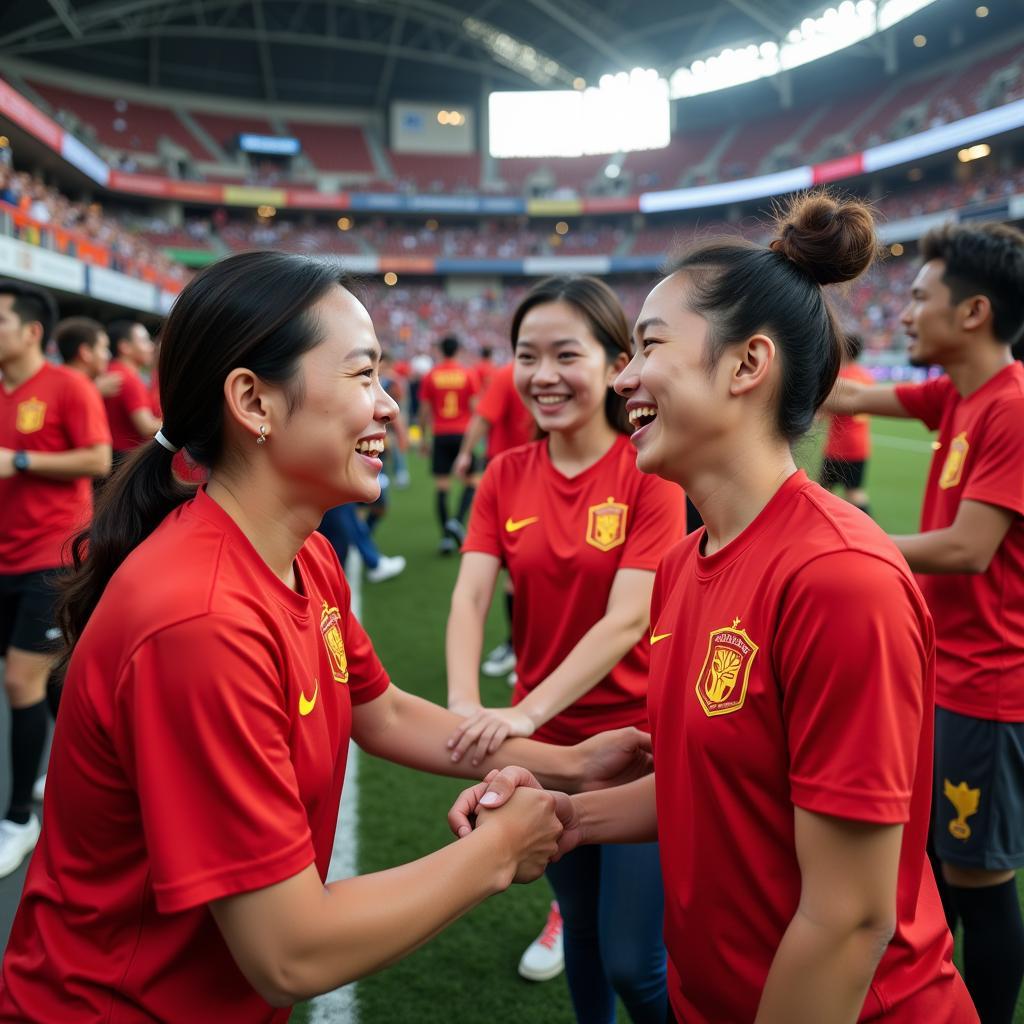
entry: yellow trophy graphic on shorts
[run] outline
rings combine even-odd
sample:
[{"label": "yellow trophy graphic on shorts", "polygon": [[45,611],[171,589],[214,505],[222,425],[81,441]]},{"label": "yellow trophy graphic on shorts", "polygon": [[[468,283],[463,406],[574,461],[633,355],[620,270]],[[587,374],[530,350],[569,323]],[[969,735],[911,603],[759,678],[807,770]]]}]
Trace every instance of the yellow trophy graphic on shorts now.
[{"label": "yellow trophy graphic on shorts", "polygon": [[980,800],[980,788],[970,789],[965,781],[954,787],[948,779],[944,779],[944,795],[953,805],[957,812],[957,817],[950,820],[948,827],[950,834],[958,840],[965,841],[972,835],[972,829],[965,819],[977,813]]}]

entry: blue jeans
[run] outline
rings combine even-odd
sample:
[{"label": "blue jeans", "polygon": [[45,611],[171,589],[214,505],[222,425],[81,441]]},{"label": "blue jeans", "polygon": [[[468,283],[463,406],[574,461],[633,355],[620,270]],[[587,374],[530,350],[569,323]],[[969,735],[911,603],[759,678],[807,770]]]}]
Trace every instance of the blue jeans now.
[{"label": "blue jeans", "polygon": [[577,1021],[581,1024],[615,1024],[616,994],[622,1000],[634,1024],[664,1024],[667,1016],[666,954],[663,938],[664,901],[658,843],[582,846],[547,868],[547,877],[557,897],[563,919],[566,976]]},{"label": "blue jeans", "polygon": [[380,559],[380,554],[371,536],[367,525],[357,513],[355,502],[330,509],[325,514],[318,529],[330,542],[336,551],[340,564],[344,567],[349,545],[355,545],[367,569],[376,569]]}]

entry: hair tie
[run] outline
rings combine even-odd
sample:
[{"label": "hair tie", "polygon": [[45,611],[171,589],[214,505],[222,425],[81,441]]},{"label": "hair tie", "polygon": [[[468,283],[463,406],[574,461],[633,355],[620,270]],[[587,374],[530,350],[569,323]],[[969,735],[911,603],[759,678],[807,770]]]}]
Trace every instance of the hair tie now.
[{"label": "hair tie", "polygon": [[176,446],[163,434],[162,429],[156,432],[154,439],[165,449],[173,454],[180,451],[180,446]]}]

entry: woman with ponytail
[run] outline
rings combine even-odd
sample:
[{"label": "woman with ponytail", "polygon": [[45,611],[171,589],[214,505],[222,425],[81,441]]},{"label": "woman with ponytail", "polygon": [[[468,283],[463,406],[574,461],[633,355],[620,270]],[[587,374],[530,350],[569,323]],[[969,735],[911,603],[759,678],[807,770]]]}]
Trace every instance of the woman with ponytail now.
[{"label": "woman with ponytail", "polygon": [[[969,1024],[978,1018],[951,960],[952,944],[925,853],[931,791],[934,630],[922,596],[896,547],[866,515],[813,483],[795,465],[791,447],[810,427],[839,372],[842,341],[824,287],[857,278],[870,265],[876,245],[872,216],[864,205],[818,192],[793,200],[770,247],[732,239],[705,240],[677,258],[670,273],[648,296],[636,327],[634,357],[615,382],[634,424],[638,468],[683,485],[706,524],[669,552],[656,573],[651,611],[649,707],[656,775],[613,790],[576,796],[562,845],[659,840],[665,896],[670,999],[676,1019],[687,1024],[752,1021],[762,1024],[849,1024],[854,1021]],[[451,818],[458,829],[486,787],[464,794]],[[487,804],[494,807],[511,788],[504,777]]]},{"label": "woman with ponytail", "polygon": [[[599,784],[634,775],[645,766],[644,739],[633,729],[563,750],[515,739],[477,769],[460,769],[443,748],[457,717],[393,687],[350,607],[349,591],[331,546],[315,532],[326,508],[376,498],[386,426],[397,411],[376,378],[380,349],[368,316],[331,263],[276,253],[249,253],[228,258],[199,274],[178,297],[163,331],[159,371],[163,425],[155,438],[128,457],[103,492],[90,528],[75,544],[76,571],[63,596],[61,620],[71,652],[45,797],[45,822],[2,965],[0,1021],[155,1021],[284,1022],[290,1004],[395,962],[493,892],[538,876],[556,848],[565,807],[549,794],[531,793],[515,806],[482,815],[478,837],[389,871],[326,885],[350,736],[369,751],[412,767],[473,777],[514,760],[539,770],[552,786]],[[210,472],[199,490],[176,480],[171,463],[179,448]]]}]

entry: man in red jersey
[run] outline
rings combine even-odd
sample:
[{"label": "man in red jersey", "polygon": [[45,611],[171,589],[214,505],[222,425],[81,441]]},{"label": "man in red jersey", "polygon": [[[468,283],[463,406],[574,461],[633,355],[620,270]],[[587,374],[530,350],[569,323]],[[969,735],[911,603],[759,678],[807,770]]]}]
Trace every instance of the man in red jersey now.
[{"label": "man in red jersey", "polygon": [[432,473],[435,479],[437,514],[441,530],[440,554],[452,554],[465,537],[465,520],[472,502],[475,489],[470,483],[464,487],[456,516],[449,516],[448,495],[451,485],[451,472],[471,417],[473,397],[481,390],[476,373],[456,359],[461,343],[453,336],[447,336],[439,343],[443,359],[425,375],[420,386],[419,417],[424,447],[432,435]]},{"label": "man in red jersey", "polygon": [[923,384],[871,387],[842,381],[830,401],[831,412],[916,417],[939,433],[926,489],[919,534],[893,538],[919,579],[935,621],[937,634],[936,751],[932,839],[941,867],[947,918],[963,924],[965,979],[984,1023],[1011,1021],[1024,968],[1024,933],[1014,874],[1024,862],[1024,368],[1012,358],[1011,347],[1024,334],[1024,234],[1006,225],[944,226],[921,240],[922,265],[901,318],[911,342],[910,356],[915,365],[941,365],[948,375]]},{"label": "man in red jersey", "polygon": [[54,341],[65,365],[83,374],[93,381],[102,397],[112,397],[120,391],[122,379],[118,374],[108,372],[111,355],[109,338],[101,323],[88,317],[69,317],[60,321],[54,332]]},{"label": "man in red jersey", "polygon": [[[833,415],[830,420],[829,430],[825,444],[819,483],[829,491],[841,486],[844,498],[866,513],[870,515],[869,496],[864,486],[865,468],[871,449],[869,417],[860,414],[853,416]],[[842,380],[852,380],[862,384],[872,385],[875,381],[870,372],[856,363],[863,350],[863,338],[857,334],[846,334],[846,350],[839,376]]]},{"label": "man in red jersey", "polygon": [[[486,459],[488,463],[501,452],[527,443],[535,437],[536,426],[532,416],[522,401],[514,383],[514,369],[511,364],[494,370],[490,382],[478,402],[465,434],[453,468],[455,475],[465,483],[473,467],[473,453],[486,434],[487,440]],[[480,669],[488,677],[499,677],[512,673],[508,682],[515,684],[515,655],[511,637],[514,603],[511,581],[507,581],[505,591],[509,636],[488,654]]]},{"label": "man in red jersey", "polygon": [[47,363],[42,351],[56,320],[56,305],[48,292],[26,283],[0,280],[0,525],[0,656],[4,656],[4,685],[11,708],[11,801],[0,827],[0,878],[12,873],[36,844],[40,826],[30,804],[45,743],[47,726],[46,683],[56,663],[60,631],[56,626],[54,577],[61,568],[65,544],[90,518],[92,493],[89,480],[109,472],[111,453],[109,432],[99,393],[84,375]]},{"label": "man in red jersey", "polygon": [[140,373],[152,365],[154,347],[148,331],[142,323],[130,320],[117,320],[108,325],[107,330],[113,355],[109,370],[121,378],[121,389],[117,395],[104,399],[112,435],[115,466],[129,452],[145,440],[149,440],[160,427],[160,420],[154,413],[150,393]]},{"label": "man in red jersey", "polygon": [[497,368],[493,362],[493,349],[489,346],[481,347],[479,358],[474,366],[480,385],[480,395],[484,395],[488,390]]}]

